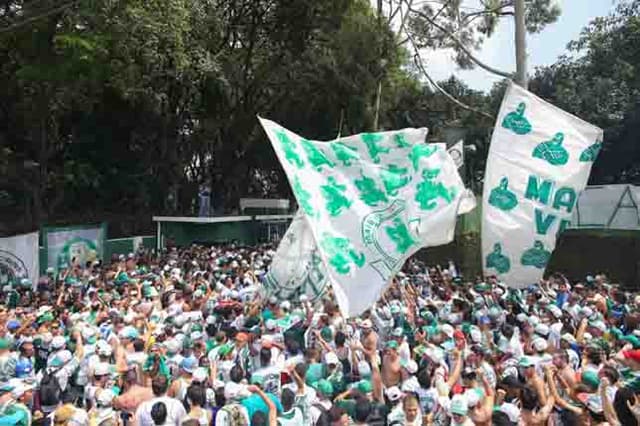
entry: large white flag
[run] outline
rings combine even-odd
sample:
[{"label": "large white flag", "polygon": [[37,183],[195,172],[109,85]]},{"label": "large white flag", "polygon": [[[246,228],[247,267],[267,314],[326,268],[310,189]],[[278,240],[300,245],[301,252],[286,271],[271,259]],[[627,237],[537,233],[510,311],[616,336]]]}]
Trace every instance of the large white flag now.
[{"label": "large white flag", "polygon": [[511,287],[521,288],[538,282],[542,277],[556,242],[557,235],[565,229],[569,223],[579,195],[586,185],[592,165],[602,146],[602,130],[555,107],[516,85],[511,83],[507,89],[493,133],[484,182],[482,241],[485,274],[496,274]]},{"label": "large white flag", "polygon": [[0,289],[3,289],[6,285],[15,284],[20,284],[21,279],[29,279],[35,286],[39,275],[39,236],[38,232],[26,234],[4,238],[0,238]]},{"label": "large white flag", "polygon": [[422,247],[445,244],[453,240],[456,217],[474,206],[467,204],[461,205],[461,201],[469,195],[445,146],[440,144],[424,144],[427,129],[409,129],[380,133],[366,133],[328,142],[309,141],[269,120],[260,119],[284,169],[316,242],[320,256],[325,266],[339,306],[345,316],[357,315],[372,305],[395,274],[400,270],[406,259]]},{"label": "large white flag", "polygon": [[296,214],[283,238],[280,243],[264,280],[265,297],[275,296],[280,300],[289,300],[296,299],[305,294],[311,301],[315,301],[324,294],[328,287],[328,274],[320,256],[312,231],[308,225],[303,211],[299,210]]}]

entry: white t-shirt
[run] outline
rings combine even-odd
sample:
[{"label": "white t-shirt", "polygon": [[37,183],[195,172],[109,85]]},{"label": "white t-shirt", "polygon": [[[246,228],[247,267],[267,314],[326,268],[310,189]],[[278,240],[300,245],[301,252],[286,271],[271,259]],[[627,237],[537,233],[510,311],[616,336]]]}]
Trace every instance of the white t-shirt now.
[{"label": "white t-shirt", "polygon": [[138,408],[135,415],[139,426],[154,426],[155,424],[151,416],[151,412],[152,408],[156,403],[161,402],[166,405],[167,413],[167,418],[164,425],[171,426],[180,426],[181,421],[187,414],[182,403],[176,399],[165,396],[162,396],[143,403]]}]

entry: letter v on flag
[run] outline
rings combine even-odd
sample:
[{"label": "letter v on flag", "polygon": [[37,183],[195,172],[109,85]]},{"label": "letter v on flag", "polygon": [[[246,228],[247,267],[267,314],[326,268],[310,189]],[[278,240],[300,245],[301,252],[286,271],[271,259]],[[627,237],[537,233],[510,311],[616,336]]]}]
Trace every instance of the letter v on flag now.
[{"label": "letter v on flag", "polygon": [[464,186],[453,160],[442,144],[425,144],[427,129],[413,129],[376,133],[365,133],[326,142],[308,140],[271,121],[259,118],[286,174],[313,239],[339,306],[345,316],[358,315],[371,306],[410,256],[421,248],[445,244],[453,240],[457,215],[468,212],[475,207],[475,198]]}]

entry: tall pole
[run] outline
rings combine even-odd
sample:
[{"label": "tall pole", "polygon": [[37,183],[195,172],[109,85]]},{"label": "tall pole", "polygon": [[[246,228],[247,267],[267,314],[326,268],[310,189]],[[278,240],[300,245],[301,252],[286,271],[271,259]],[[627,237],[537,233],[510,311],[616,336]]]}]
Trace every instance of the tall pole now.
[{"label": "tall pole", "polygon": [[526,36],[525,7],[525,0],[515,0],[514,8],[515,18],[515,33],[516,55],[516,83],[527,90],[528,85],[527,68]]}]

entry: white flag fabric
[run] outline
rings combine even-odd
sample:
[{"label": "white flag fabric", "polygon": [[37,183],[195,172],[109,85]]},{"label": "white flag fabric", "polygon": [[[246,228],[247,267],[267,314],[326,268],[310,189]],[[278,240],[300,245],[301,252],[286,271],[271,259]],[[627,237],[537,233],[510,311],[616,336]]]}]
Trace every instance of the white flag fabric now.
[{"label": "white flag fabric", "polygon": [[464,142],[461,140],[447,149],[458,169],[464,165]]},{"label": "white flag fabric", "polygon": [[44,228],[44,245],[47,252],[47,266],[52,267],[56,269],[67,268],[73,265],[84,265],[88,262],[93,262],[102,259],[106,236],[106,224],[88,225],[65,227]]},{"label": "white flag fabric", "polygon": [[400,270],[406,259],[422,247],[446,244],[453,239],[457,213],[462,214],[461,201],[468,196],[454,162],[442,144],[424,144],[427,129],[409,129],[379,133],[366,133],[328,142],[309,141],[269,120],[260,119],[291,184],[295,196],[314,237],[321,258],[325,266],[339,306],[344,316],[357,315],[372,306],[395,274]]},{"label": "white flag fabric", "polygon": [[39,232],[34,232],[27,234],[20,235],[4,238],[0,238],[0,289],[12,284],[18,285],[22,279],[29,279],[35,287],[39,274]]},{"label": "white flag fabric", "polygon": [[559,109],[514,84],[510,83],[505,94],[493,133],[484,181],[482,243],[485,274],[495,274],[511,287],[520,288],[536,283],[541,279],[556,243],[556,238],[569,224],[579,195],[586,185],[592,165],[602,146],[602,130]]},{"label": "white flag fabric", "polygon": [[288,300],[297,299],[302,295],[306,295],[312,302],[323,296],[328,287],[328,274],[320,256],[312,231],[308,225],[303,211],[299,209],[279,245],[263,283],[265,297],[275,296],[280,300]]}]

